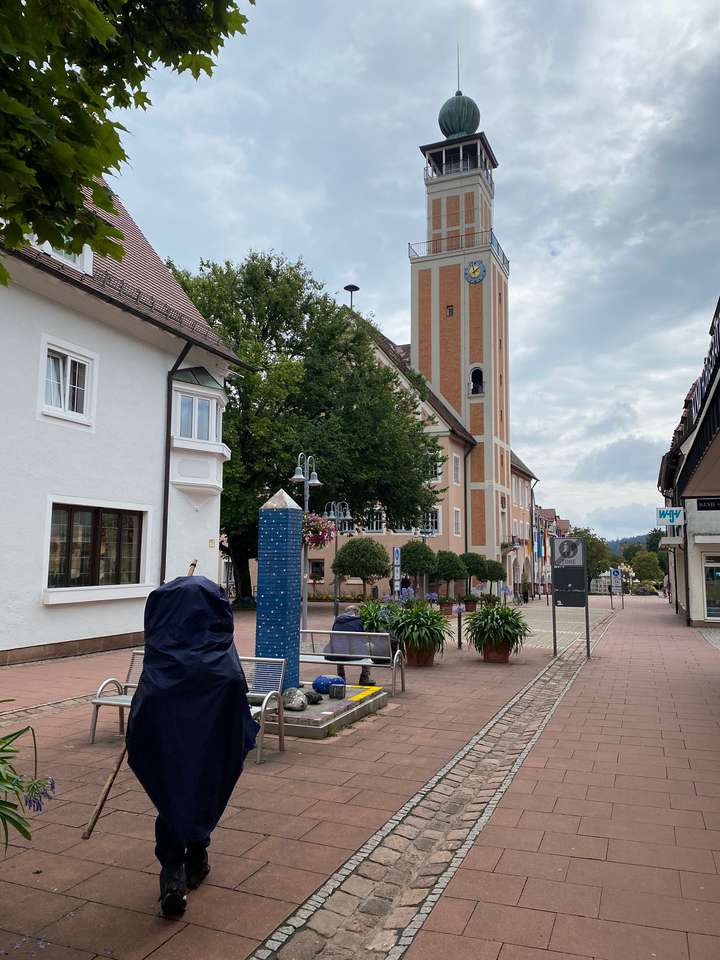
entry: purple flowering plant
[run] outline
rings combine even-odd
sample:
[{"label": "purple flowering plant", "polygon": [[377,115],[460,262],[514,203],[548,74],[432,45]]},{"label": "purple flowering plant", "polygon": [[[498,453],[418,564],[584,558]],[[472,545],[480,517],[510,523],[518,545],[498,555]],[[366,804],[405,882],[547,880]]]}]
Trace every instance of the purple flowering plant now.
[{"label": "purple flowering plant", "polygon": [[[36,813],[42,810],[44,802],[53,798],[55,791],[55,780],[51,777],[39,778],[37,768],[37,743],[34,730],[30,725],[0,737],[0,824],[6,849],[8,844],[10,828],[14,830],[26,839],[31,839],[30,824],[25,814],[29,810]],[[16,744],[19,739],[28,733],[32,736],[34,757],[34,770],[32,776],[22,776],[16,769],[14,763],[19,750]]]}]

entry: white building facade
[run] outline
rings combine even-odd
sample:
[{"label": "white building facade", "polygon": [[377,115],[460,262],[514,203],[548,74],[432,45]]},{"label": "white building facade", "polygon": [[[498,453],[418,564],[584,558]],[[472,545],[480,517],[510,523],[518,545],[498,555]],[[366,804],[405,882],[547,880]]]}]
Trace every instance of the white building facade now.
[{"label": "white building facade", "polygon": [[0,568],[5,600],[0,611],[0,664],[116,648],[142,642],[144,600],[160,582],[186,573],[191,560],[198,559],[197,572],[217,579],[220,499],[223,465],[231,454],[222,441],[223,382],[236,357],[209,327],[118,202],[118,217],[110,217],[125,236],[126,255],[121,263],[86,252],[78,258],[35,247],[5,258],[12,279],[8,288],[0,288],[0,324],[6,362],[2,384],[4,465],[0,475]]}]

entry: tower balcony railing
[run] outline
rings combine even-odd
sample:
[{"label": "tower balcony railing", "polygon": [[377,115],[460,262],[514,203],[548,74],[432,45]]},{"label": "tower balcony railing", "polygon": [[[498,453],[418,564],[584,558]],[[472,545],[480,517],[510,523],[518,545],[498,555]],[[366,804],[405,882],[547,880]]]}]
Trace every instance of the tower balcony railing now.
[{"label": "tower balcony railing", "polygon": [[450,160],[440,163],[433,160],[427,163],[425,169],[425,180],[430,180],[442,177],[465,174],[477,171],[485,179],[494,194],[494,179],[490,169],[479,165],[476,157],[463,157],[462,159]]},{"label": "tower balcony railing", "polygon": [[481,249],[490,249],[494,250],[505,271],[509,273],[509,261],[495,235],[492,230],[474,232],[465,230],[465,232],[454,232],[442,237],[437,237],[430,240],[408,244],[408,255],[411,260],[423,257],[460,251],[469,251]]}]

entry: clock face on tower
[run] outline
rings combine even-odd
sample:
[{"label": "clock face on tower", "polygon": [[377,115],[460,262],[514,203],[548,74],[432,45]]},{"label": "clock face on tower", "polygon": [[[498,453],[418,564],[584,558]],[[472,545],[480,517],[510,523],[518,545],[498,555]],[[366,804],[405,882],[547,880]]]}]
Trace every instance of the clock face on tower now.
[{"label": "clock face on tower", "polygon": [[468,283],[479,283],[486,277],[486,267],[482,260],[476,260],[468,263],[465,267],[464,275]]}]

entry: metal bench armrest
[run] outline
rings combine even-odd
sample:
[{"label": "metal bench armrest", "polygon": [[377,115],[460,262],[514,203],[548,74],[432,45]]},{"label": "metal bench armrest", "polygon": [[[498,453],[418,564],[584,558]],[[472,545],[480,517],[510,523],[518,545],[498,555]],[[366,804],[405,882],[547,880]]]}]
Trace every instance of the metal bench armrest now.
[{"label": "metal bench armrest", "polygon": [[116,678],[108,678],[102,682],[98,689],[96,696],[98,698],[103,696],[105,688],[109,685],[114,685],[118,694],[121,695],[125,693],[125,690],[122,682]]}]

